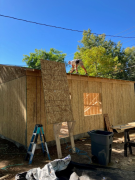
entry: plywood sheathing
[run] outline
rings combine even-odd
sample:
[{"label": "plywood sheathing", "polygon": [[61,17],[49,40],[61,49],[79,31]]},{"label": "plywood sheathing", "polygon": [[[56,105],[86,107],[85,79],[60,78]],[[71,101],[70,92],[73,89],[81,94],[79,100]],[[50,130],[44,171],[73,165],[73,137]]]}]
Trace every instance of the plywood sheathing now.
[{"label": "plywood sheathing", "polygon": [[[44,125],[43,126],[44,131],[46,138],[46,140],[49,141],[54,140],[53,129],[53,125],[51,124],[47,124],[45,109],[44,96],[43,85],[41,76],[29,76],[31,75],[27,76],[27,146],[29,145],[34,128],[36,123]],[[37,74],[36,72],[35,74]]]},{"label": "plywood sheathing", "polygon": [[46,132],[46,122],[44,106],[44,96],[43,92],[42,81],[41,77],[35,76],[27,76],[27,146],[29,145],[34,128],[36,124],[42,124],[44,129],[45,135],[50,132]]},{"label": "plywood sheathing", "polygon": [[[135,119],[135,114],[133,109],[135,108],[135,103],[133,97],[134,99],[133,83],[131,82],[120,81],[119,83],[116,81],[110,80],[108,84],[108,82],[101,79],[98,79],[101,81],[98,81],[94,82],[95,79],[93,77],[93,81],[86,77],[87,81],[79,80],[79,77],[75,79],[71,79],[69,75],[68,81],[70,86],[71,96],[71,101],[74,119],[76,122],[75,130],[75,134],[78,134],[86,132],[90,130],[96,129],[100,129],[104,128],[104,124],[103,115],[104,114],[108,113],[111,124],[115,125],[131,121]],[[102,114],[93,115],[89,116],[84,116],[83,93],[100,93],[101,95],[102,107]]]},{"label": "plywood sheathing", "polygon": [[0,84],[11,81],[12,80],[13,80],[26,75],[26,73],[25,69],[20,67],[16,67],[8,66],[0,65]]},{"label": "plywood sheathing", "polygon": [[[69,89],[69,93],[71,96],[71,103],[73,115],[74,119],[76,122],[74,133],[74,135],[80,134],[94,129],[100,129],[104,128],[104,123],[103,114],[104,114],[108,113],[110,121],[111,124],[116,125],[120,122],[120,124],[130,122],[135,119],[135,103],[134,86],[134,82],[130,81],[117,80],[109,79],[98,78],[92,77],[88,77],[76,75],[71,75],[67,74],[68,83]],[[102,104],[102,114],[97,115],[85,116],[84,117],[83,98],[83,93],[99,93],[101,94]],[[45,127],[43,127],[47,129],[44,129],[47,141],[51,141],[54,140],[53,129],[53,128],[52,124],[47,124],[46,115],[44,110],[45,106],[44,101],[44,93],[42,84],[41,82],[41,123],[45,122]],[[35,81],[32,77],[35,78],[37,77],[41,79],[40,80],[38,80],[42,82],[41,71],[33,72],[27,71],[27,78],[30,82],[34,80]],[[31,89],[35,89],[36,87],[36,83],[30,83],[31,87]],[[122,94],[123,92],[123,100],[119,102],[119,95]],[[30,139],[33,131],[34,123],[33,126],[30,131],[31,131],[30,135]],[[33,111],[33,101],[31,104],[32,108],[28,108]],[[37,107],[39,107],[40,102],[38,100],[38,103]],[[124,109],[123,111],[119,111],[120,108]],[[40,119],[37,119],[37,122],[40,122]],[[27,95],[27,99],[31,96]],[[120,116],[119,112],[121,112]],[[36,99],[36,97],[33,98]],[[31,123],[31,121],[28,122]],[[30,90],[29,93],[31,92]],[[33,114],[32,112],[31,115]]]},{"label": "plywood sheathing", "polygon": [[63,122],[69,121],[73,121],[72,111],[71,108],[71,104],[70,100],[68,84],[67,79],[65,67],[65,65],[64,63],[52,62],[54,61],[41,60],[41,69],[43,85],[44,90],[45,104],[46,113],[47,123],[49,124]]},{"label": "plywood sheathing", "polygon": [[[3,84],[0,85],[0,134],[1,134],[10,138],[25,145],[26,108],[27,106],[27,131],[28,135],[27,140],[27,145],[29,145],[30,139],[32,135],[33,130],[36,123],[42,123],[43,125],[47,141],[51,141],[54,140],[53,129],[53,125],[47,123],[45,111],[44,96],[41,74],[41,70],[30,70],[26,69],[26,77],[22,77],[11,81],[5,82],[5,85]],[[69,92],[71,96],[71,101],[74,119],[76,123],[74,134],[80,134],[88,131],[94,129],[99,129],[104,127],[103,115],[84,116],[83,101],[83,93],[101,93],[102,97],[102,106],[103,114],[108,113],[110,121],[112,125],[124,124],[135,120],[135,103],[134,82],[130,81],[101,78],[92,77],[77,75],[73,75],[67,74],[68,84],[69,88]],[[27,87],[25,80],[27,77]],[[27,97],[26,94],[26,86],[27,88]],[[0,74],[0,78],[4,75]]]},{"label": "plywood sheathing", "polygon": [[3,84],[0,84],[0,134],[19,143],[23,145],[27,145],[25,144],[26,136],[26,77],[22,77],[20,78],[19,78]]}]

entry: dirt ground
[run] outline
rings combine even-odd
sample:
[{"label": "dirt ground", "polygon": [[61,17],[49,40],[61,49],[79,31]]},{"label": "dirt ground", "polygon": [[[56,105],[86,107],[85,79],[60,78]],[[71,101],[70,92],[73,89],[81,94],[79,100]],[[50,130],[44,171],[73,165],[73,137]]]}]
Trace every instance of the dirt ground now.
[{"label": "dirt ground", "polygon": [[[14,180],[16,174],[30,170],[30,169],[38,167],[43,168],[45,164],[49,162],[48,158],[43,156],[41,150],[36,150],[33,160],[32,165],[28,165],[28,162],[24,160],[26,154],[26,150],[21,147],[22,148],[17,148],[14,144],[4,139],[0,139],[0,180],[3,179],[8,180],[6,179]],[[129,174],[134,171],[135,173],[135,147],[132,147],[133,154],[131,156],[129,153],[129,148],[128,151],[128,157],[124,157],[124,140],[123,133],[115,133],[113,140],[112,149],[111,163],[107,166],[115,168],[119,170],[123,170]],[[90,161],[88,157],[84,155],[80,155],[74,154],[70,151],[70,147],[68,147],[67,148],[67,144],[62,144],[62,151],[63,157],[67,156],[69,153],[71,156],[73,161],[80,163],[86,163],[86,164],[90,163]],[[91,143],[89,138],[81,140],[76,140],[75,143],[76,147],[88,153],[88,156],[92,157],[91,150]],[[52,146],[54,147],[49,147],[50,157],[51,155],[51,160],[57,159],[57,153],[56,146]],[[132,131],[130,135],[131,139],[135,140],[135,133],[134,135]],[[68,146],[70,146],[69,142]]]}]

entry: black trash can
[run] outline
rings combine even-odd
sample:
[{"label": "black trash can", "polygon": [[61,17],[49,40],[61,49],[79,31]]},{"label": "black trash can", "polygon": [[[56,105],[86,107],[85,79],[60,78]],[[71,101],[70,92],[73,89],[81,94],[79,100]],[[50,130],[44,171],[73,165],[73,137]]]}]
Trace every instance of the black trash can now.
[{"label": "black trash can", "polygon": [[112,144],[113,140],[113,134],[115,133],[111,132],[98,130],[95,130],[87,132],[90,136],[91,138],[91,147],[92,155],[96,157],[97,159],[99,164],[107,166],[111,161]]}]

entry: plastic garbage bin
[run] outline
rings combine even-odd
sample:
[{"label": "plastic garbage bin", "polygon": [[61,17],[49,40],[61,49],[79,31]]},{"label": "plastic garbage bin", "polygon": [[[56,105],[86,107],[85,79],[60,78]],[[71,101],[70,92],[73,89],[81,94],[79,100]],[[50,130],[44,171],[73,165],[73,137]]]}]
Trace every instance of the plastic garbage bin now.
[{"label": "plastic garbage bin", "polygon": [[115,133],[111,132],[98,130],[95,130],[87,132],[90,136],[91,138],[91,147],[92,155],[96,158],[97,158],[99,164],[107,166],[111,161],[112,144],[113,138],[113,134]]}]

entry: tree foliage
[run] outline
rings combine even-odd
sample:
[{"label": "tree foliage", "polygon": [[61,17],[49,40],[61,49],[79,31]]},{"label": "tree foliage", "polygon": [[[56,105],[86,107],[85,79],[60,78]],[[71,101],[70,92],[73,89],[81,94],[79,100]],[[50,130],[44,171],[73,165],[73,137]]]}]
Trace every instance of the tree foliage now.
[{"label": "tree foliage", "polygon": [[40,59],[43,59],[53,61],[60,62],[64,63],[64,59],[66,55],[67,54],[62,53],[62,51],[59,51],[53,48],[52,49],[51,47],[49,52],[45,52],[47,51],[40,49],[42,50],[35,49],[35,52],[34,53],[30,53],[29,57],[28,55],[22,55],[24,56],[23,61],[27,63],[26,64],[28,65],[28,67],[36,69],[41,69]]},{"label": "tree foliage", "polygon": [[134,80],[135,82],[135,47],[129,48],[129,47],[125,49],[125,55],[128,61],[128,65],[126,66],[130,67],[132,68],[127,68],[127,73],[129,81],[130,80]]},{"label": "tree foliage", "polygon": [[[82,59],[85,67],[88,72],[88,75],[93,76],[107,77],[110,78],[135,80],[135,67],[131,68],[128,68],[135,64],[135,47],[129,48],[125,48],[127,49],[122,48],[122,44],[120,42],[116,43],[111,40],[106,40],[105,35],[105,34],[98,35],[92,34],[90,29],[87,30],[89,31],[84,31],[83,34],[82,40],[80,41],[80,45],[78,46],[78,50],[74,55],[74,59]],[[80,74],[84,74],[84,70],[81,68],[79,68],[79,72]]]},{"label": "tree foliage", "polygon": [[[114,69],[116,69],[118,65],[118,58],[117,56],[113,58],[112,55],[107,53],[105,48],[101,46],[97,47],[93,47],[90,49],[88,49],[83,52],[82,59],[84,63],[84,66],[87,67],[87,73],[92,76],[108,77],[112,77],[111,76],[110,72],[114,71]],[[82,74],[84,73],[82,69],[80,67],[79,71],[81,75]]]},{"label": "tree foliage", "polygon": [[135,47],[131,47],[131,48],[129,47],[125,49],[124,52],[124,58],[123,58],[125,62],[125,69],[121,71],[122,72],[117,75],[121,76],[119,75],[123,76],[121,75],[123,72],[126,77],[126,79],[135,81]]}]

